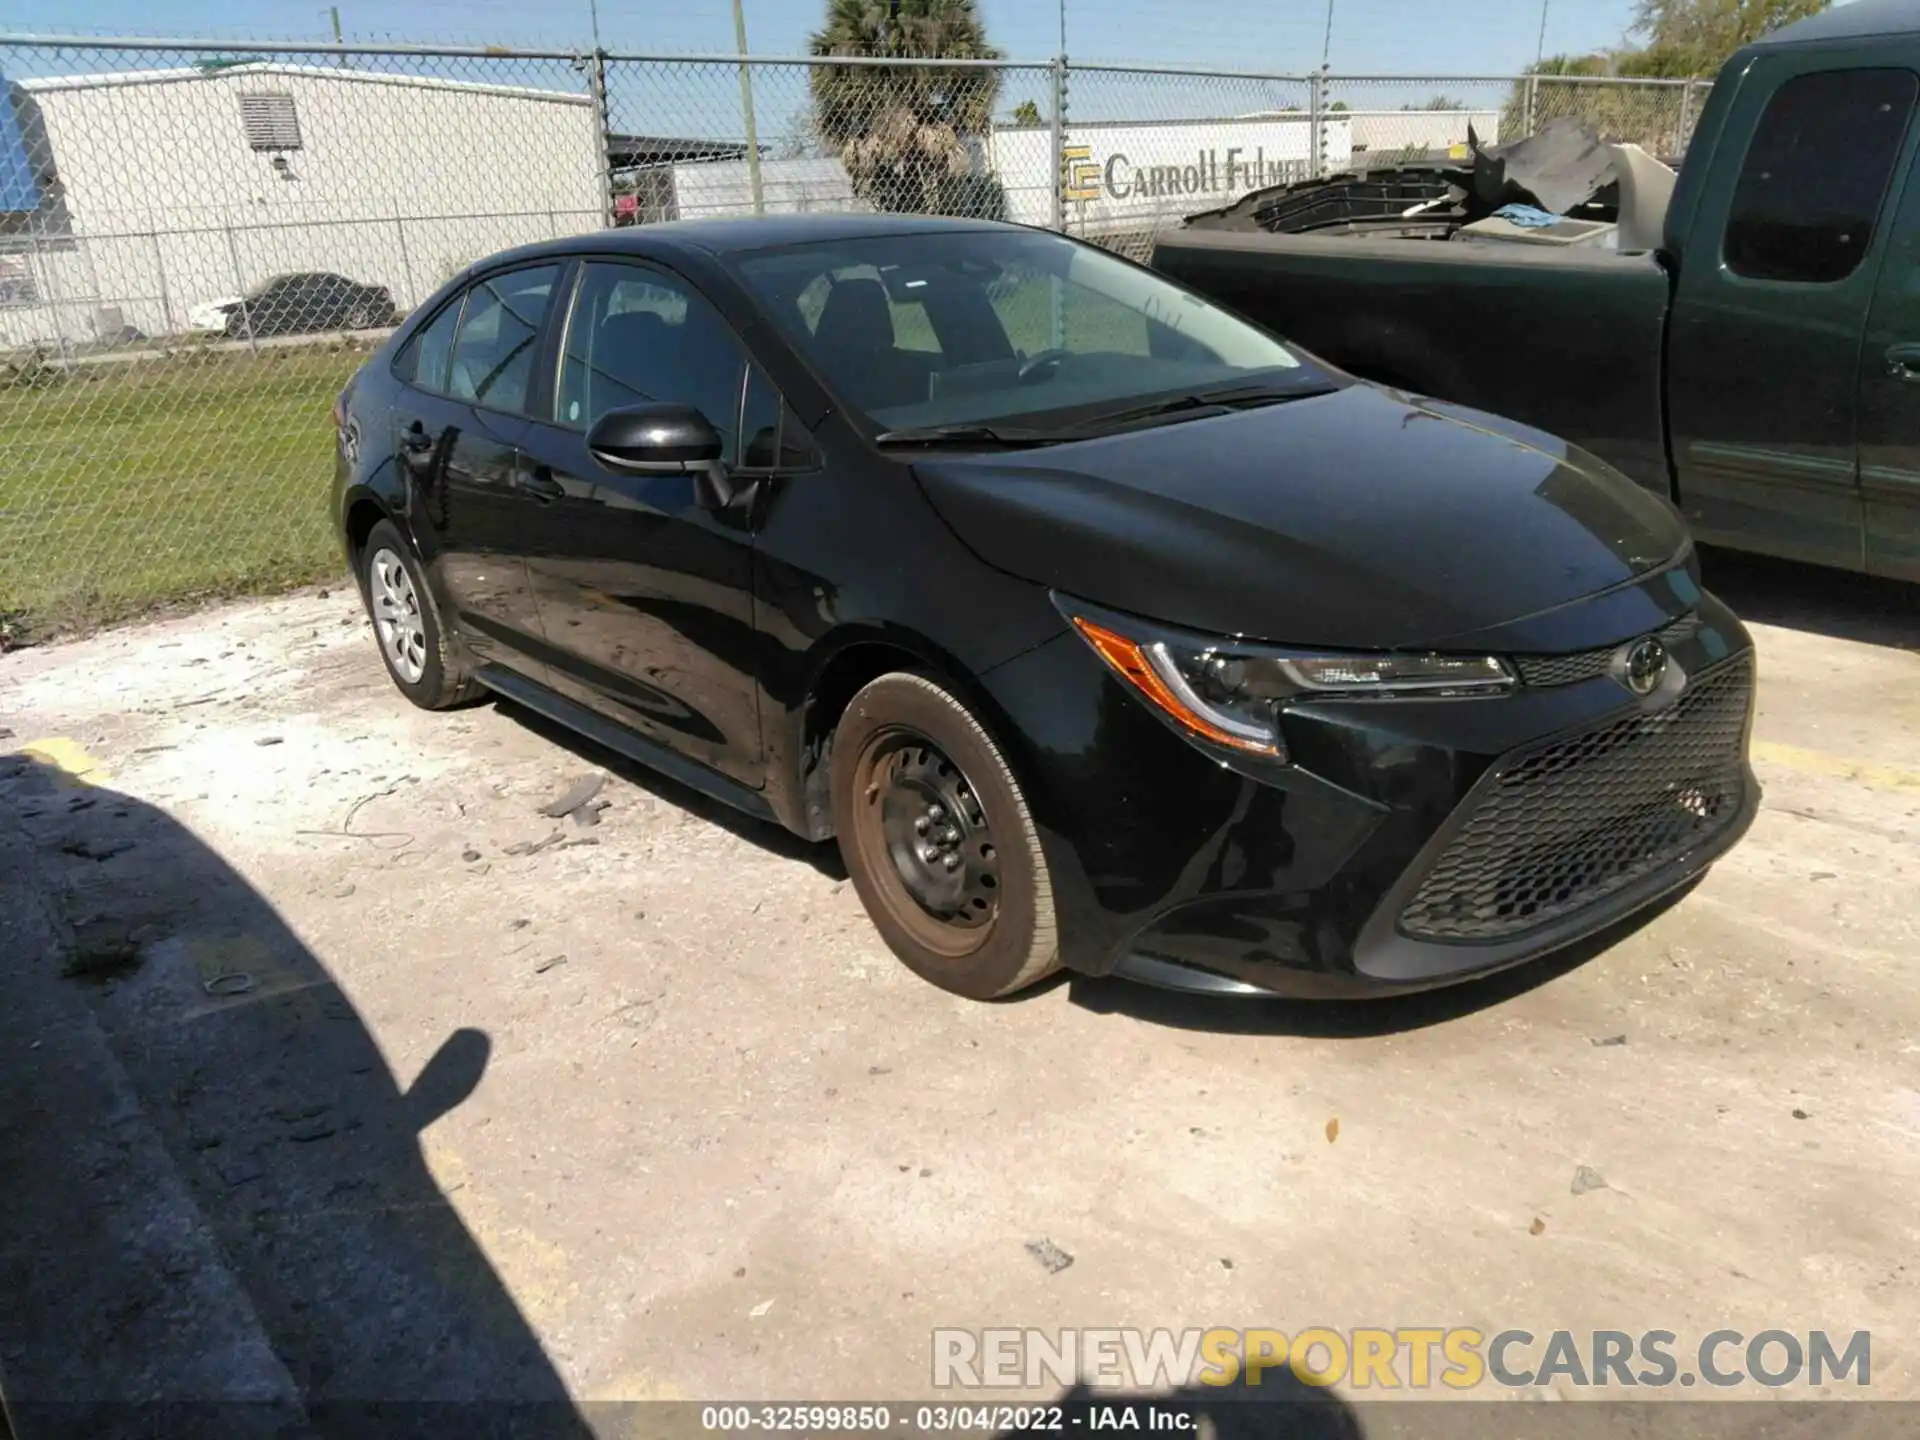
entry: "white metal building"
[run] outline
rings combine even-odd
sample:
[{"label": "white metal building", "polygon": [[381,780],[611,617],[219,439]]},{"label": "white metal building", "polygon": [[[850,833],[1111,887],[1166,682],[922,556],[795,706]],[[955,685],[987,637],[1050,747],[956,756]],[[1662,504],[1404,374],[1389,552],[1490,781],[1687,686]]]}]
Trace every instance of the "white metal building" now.
[{"label": "white metal building", "polygon": [[21,137],[42,194],[33,224],[6,241],[13,273],[0,314],[0,347],[42,339],[88,340],[128,325],[153,336],[179,330],[194,305],[245,292],[278,272],[329,271],[388,288],[404,312],[466,263],[509,245],[596,228],[604,219],[606,163],[584,82],[579,93],[466,82],[375,70],[263,61],[208,67],[24,80],[11,86]]}]

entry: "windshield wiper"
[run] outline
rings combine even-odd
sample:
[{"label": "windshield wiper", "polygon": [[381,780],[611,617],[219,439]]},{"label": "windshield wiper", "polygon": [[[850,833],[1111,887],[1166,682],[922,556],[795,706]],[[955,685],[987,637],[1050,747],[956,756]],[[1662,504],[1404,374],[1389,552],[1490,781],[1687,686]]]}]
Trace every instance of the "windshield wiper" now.
[{"label": "windshield wiper", "polygon": [[1292,386],[1279,386],[1265,382],[1255,382],[1186,393],[1146,404],[1096,415],[1075,428],[1081,434],[1105,431],[1117,426],[1164,417],[1206,418],[1201,412],[1249,408],[1331,393],[1336,387],[1317,382]]},{"label": "windshield wiper", "polygon": [[1015,446],[1030,446],[1057,443],[1077,437],[1072,432],[968,422],[907,428],[884,431],[874,437],[874,443],[884,446],[901,445],[965,445],[982,443]]}]

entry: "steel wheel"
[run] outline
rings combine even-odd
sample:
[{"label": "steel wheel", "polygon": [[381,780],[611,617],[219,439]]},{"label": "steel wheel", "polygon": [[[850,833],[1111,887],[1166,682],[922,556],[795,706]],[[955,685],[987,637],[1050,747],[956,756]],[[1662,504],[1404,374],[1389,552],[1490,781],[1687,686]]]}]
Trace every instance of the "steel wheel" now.
[{"label": "steel wheel", "polygon": [[370,607],[382,646],[395,674],[408,684],[418,684],[424,672],[428,653],[427,635],[419,598],[411,577],[400,556],[391,549],[381,548],[374,553],[370,562]]},{"label": "steel wheel", "polygon": [[836,725],[831,754],[832,817],[850,877],[880,936],[906,966],[940,988],[974,999],[995,999],[1033,984],[1060,964],[1057,920],[1046,859],[1028,801],[1000,746],[972,711],[934,676],[901,670],[879,676],[854,695]]},{"label": "steel wheel", "polygon": [[967,776],[935,743],[916,732],[896,727],[873,736],[858,760],[856,784],[861,801],[853,841],[870,860],[869,872],[879,881],[884,905],[917,942],[942,955],[961,956],[978,949],[990,936],[1000,909],[999,845],[991,822]]}]

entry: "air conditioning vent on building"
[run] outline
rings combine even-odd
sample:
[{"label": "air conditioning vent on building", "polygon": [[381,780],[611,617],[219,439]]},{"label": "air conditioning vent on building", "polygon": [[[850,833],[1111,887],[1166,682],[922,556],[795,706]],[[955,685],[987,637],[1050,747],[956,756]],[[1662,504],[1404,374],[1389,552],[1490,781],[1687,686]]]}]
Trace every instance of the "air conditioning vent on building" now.
[{"label": "air conditioning vent on building", "polygon": [[284,151],[301,149],[302,140],[294,98],[289,92],[242,94],[239,98],[242,123],[248,145],[255,151]]}]

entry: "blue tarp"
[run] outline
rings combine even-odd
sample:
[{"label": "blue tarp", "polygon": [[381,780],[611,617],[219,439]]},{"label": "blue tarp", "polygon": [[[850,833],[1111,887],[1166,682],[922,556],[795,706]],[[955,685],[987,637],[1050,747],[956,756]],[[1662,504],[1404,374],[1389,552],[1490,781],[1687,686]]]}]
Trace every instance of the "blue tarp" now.
[{"label": "blue tarp", "polygon": [[38,211],[40,199],[34,168],[30,163],[23,134],[16,113],[16,92],[0,72],[0,213]]}]

